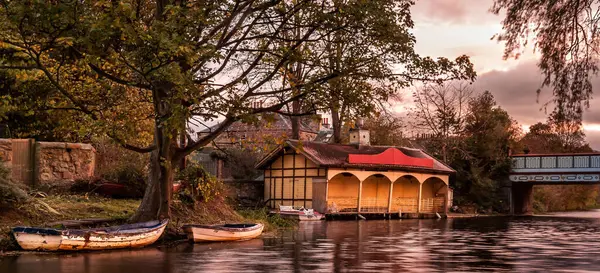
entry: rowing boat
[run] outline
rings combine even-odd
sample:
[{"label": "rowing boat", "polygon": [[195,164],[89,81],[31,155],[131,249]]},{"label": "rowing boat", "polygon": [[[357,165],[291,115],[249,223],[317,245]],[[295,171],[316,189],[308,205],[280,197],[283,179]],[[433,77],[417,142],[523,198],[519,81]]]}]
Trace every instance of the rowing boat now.
[{"label": "rowing boat", "polygon": [[127,248],[137,248],[146,246],[155,242],[162,234],[169,220],[162,221],[153,221],[102,228],[84,229],[61,229],[26,227],[17,227],[13,228],[12,232],[16,240],[23,250],[55,251],[101,250]]},{"label": "rowing boat", "polygon": [[295,209],[291,206],[280,206],[280,210],[271,212],[274,214],[277,214],[285,218],[289,218],[301,221],[317,221],[322,220],[326,217],[324,215],[314,211],[313,209],[299,208],[301,209]]},{"label": "rowing boat", "polygon": [[255,224],[235,224],[213,225],[186,225],[182,227],[189,239],[195,242],[206,242],[229,241],[246,240],[256,238],[262,233],[264,226],[259,223]]}]

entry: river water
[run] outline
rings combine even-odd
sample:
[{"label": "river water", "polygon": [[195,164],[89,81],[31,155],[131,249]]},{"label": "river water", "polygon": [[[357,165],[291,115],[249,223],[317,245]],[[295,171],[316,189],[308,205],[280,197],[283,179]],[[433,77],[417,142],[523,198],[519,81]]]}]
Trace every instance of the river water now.
[{"label": "river water", "polygon": [[341,221],[302,223],[297,230],[286,231],[279,235],[235,243],[191,244],[184,243],[168,248],[149,248],[137,250],[113,251],[97,253],[39,254],[34,253],[0,258],[0,273],[7,273],[140,273],[163,272],[181,273],[194,272],[432,272],[480,271],[539,272],[589,272],[600,271],[600,211],[560,213],[547,216],[523,217],[488,217],[433,220]]}]

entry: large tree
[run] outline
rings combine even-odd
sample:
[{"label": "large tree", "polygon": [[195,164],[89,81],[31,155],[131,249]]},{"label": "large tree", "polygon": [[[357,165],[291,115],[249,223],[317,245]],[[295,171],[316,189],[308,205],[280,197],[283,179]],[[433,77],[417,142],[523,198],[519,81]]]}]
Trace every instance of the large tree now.
[{"label": "large tree", "polygon": [[526,46],[533,42],[533,49],[541,54],[538,66],[544,75],[544,80],[541,87],[552,87],[555,117],[565,120],[581,121],[584,109],[588,107],[592,92],[591,78],[597,75],[599,54],[598,49],[599,42],[600,0],[495,0],[491,11],[497,14],[506,13],[503,22],[503,32],[497,36],[497,40],[506,43],[504,58],[517,58],[523,53]]},{"label": "large tree", "polygon": [[468,113],[465,117],[465,125],[463,134],[465,143],[464,149],[468,153],[456,161],[457,170],[456,185],[458,193],[485,207],[493,207],[497,210],[505,209],[508,204],[499,204],[499,193],[500,181],[507,176],[510,166],[509,148],[514,146],[521,129],[505,110],[498,106],[493,96],[489,91],[486,91],[468,101]]},{"label": "large tree", "polygon": [[[18,70],[21,76],[45,78],[61,96],[60,107],[83,115],[87,119],[81,124],[112,137],[124,147],[141,153],[151,153],[149,181],[143,201],[132,220],[142,220],[170,217],[171,191],[175,165],[185,156],[207,144],[234,122],[262,112],[277,111],[285,105],[304,96],[317,85],[337,76],[337,70],[313,75],[296,88],[300,91],[280,102],[279,95],[291,89],[278,83],[277,74],[292,59],[300,59],[296,49],[319,38],[318,33],[327,33],[331,16],[340,12],[327,1],[225,0],[203,1],[167,0],[147,1],[143,0],[103,1],[50,1],[40,0],[10,1],[0,1],[0,40],[2,48],[8,48],[24,58],[23,62],[1,62],[0,68]],[[217,129],[200,139],[189,137],[183,146],[177,138],[185,131],[185,121],[193,117],[200,120],[221,119]],[[311,20],[298,25],[291,19],[298,13],[309,14]],[[145,144],[136,135],[145,131],[153,132],[153,140]],[[253,108],[250,103],[257,100],[265,101],[265,107]],[[296,28],[299,35],[288,36],[286,30]],[[151,127],[138,127],[149,122]]]},{"label": "large tree", "polygon": [[387,100],[395,100],[401,90],[417,81],[434,81],[439,82],[452,79],[474,80],[476,74],[468,57],[460,56],[454,60],[443,58],[434,59],[416,54],[414,47],[416,40],[412,32],[414,25],[409,11],[414,1],[398,0],[364,1],[358,0],[334,0],[331,5],[345,12],[332,15],[332,29],[325,33],[321,31],[323,39],[302,49],[311,52],[311,58],[308,62],[296,63],[286,69],[289,85],[296,85],[305,81],[306,76],[312,73],[327,74],[338,70],[340,76],[329,80],[325,85],[305,99],[297,102],[293,108],[297,112],[309,110],[319,110],[330,113],[332,118],[333,141],[339,143],[342,139],[342,123],[351,122],[360,117],[369,118],[373,113],[385,111],[389,105]]}]

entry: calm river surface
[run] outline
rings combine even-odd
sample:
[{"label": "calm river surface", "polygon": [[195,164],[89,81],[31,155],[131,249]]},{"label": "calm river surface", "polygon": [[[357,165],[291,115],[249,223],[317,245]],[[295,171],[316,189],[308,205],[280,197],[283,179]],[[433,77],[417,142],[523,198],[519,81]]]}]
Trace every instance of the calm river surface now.
[{"label": "calm river surface", "polygon": [[346,221],[301,223],[299,230],[285,232],[281,237],[268,237],[239,243],[191,244],[186,243],[166,249],[151,248],[131,251],[116,251],[97,253],[57,254],[25,254],[18,256],[0,258],[0,273],[7,273],[59,273],[136,273],[169,272],[175,273],[196,272],[411,272],[492,271],[527,272],[537,271],[566,272],[589,272],[600,271],[600,210],[587,212],[560,213],[549,216],[523,217],[485,217],[469,219],[367,221]]}]

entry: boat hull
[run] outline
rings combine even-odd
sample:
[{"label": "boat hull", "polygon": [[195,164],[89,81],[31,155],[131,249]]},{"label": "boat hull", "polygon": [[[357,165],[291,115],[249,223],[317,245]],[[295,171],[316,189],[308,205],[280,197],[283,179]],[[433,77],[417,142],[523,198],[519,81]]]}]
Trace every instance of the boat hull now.
[{"label": "boat hull", "polygon": [[293,206],[286,206],[280,205],[278,211],[271,211],[272,214],[277,214],[282,217],[302,221],[319,221],[324,219],[325,217],[324,215],[314,211],[313,209],[306,209],[303,207],[299,209],[294,209]]},{"label": "boat hull", "polygon": [[[101,250],[131,248],[140,248],[151,244],[158,240],[164,231],[167,221],[163,221],[154,226],[126,229],[120,230],[118,226],[105,229],[73,230],[40,229],[34,228],[15,228],[13,231],[14,237],[23,250],[51,251],[68,251],[91,250]],[[133,225],[125,225],[121,227],[132,226]]]},{"label": "boat hull", "polygon": [[191,225],[185,226],[183,228],[187,235],[189,239],[195,242],[211,242],[232,241],[247,240],[259,237],[265,227],[261,224],[256,224],[255,226],[247,228],[222,228],[222,226],[195,226]]},{"label": "boat hull", "polygon": [[300,213],[294,212],[272,212],[273,214],[277,214],[281,217],[284,218],[293,219],[301,221],[319,221],[325,219],[324,215],[320,214],[316,214],[308,215]]},{"label": "boat hull", "polygon": [[321,214],[317,212],[309,213],[308,214],[302,211],[296,210],[280,210],[278,211],[272,211],[269,213],[279,215],[280,217],[302,221],[319,221],[325,219],[325,215]]}]

